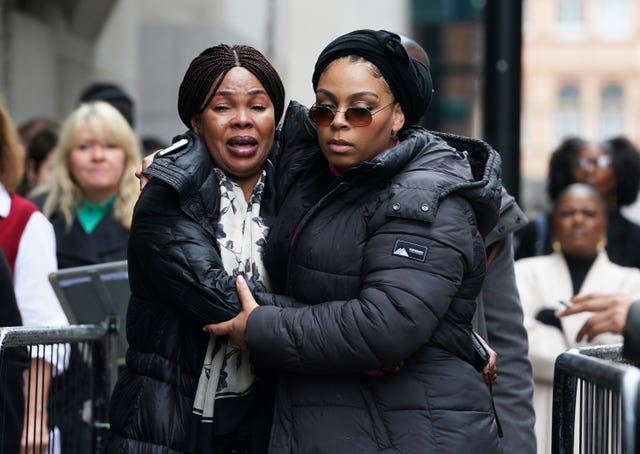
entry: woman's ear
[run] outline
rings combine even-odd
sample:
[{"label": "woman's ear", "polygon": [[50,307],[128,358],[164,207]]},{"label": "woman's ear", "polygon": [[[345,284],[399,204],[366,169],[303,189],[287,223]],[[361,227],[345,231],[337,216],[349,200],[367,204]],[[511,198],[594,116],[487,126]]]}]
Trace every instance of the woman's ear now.
[{"label": "woman's ear", "polygon": [[404,125],[405,121],[405,117],[401,107],[400,103],[396,102],[393,107],[393,131],[397,131],[401,130]]},{"label": "woman's ear", "polygon": [[199,116],[193,116],[191,120],[191,126],[194,132],[199,135],[200,133],[199,120]]}]

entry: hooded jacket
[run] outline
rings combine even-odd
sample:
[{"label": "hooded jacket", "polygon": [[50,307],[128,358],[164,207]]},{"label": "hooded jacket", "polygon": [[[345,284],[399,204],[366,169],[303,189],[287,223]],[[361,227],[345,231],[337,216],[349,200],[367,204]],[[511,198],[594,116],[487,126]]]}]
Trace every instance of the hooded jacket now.
[{"label": "hooded jacket", "polygon": [[[209,337],[201,328],[206,324],[228,320],[240,311],[234,280],[224,270],[214,232],[218,221],[220,196],[219,183],[213,168],[214,164],[206,147],[196,134],[188,131],[173,151],[156,158],[146,172],[153,177],[145,187],[135,209],[128,249],[129,279],[132,293],[128,308],[126,328],[128,344],[125,367],[113,391],[110,409],[110,453],[161,453],[190,452],[194,442],[192,434],[192,407]],[[273,190],[268,184],[273,178],[273,165],[266,161],[267,181],[261,205],[261,217],[269,224],[273,213]],[[273,395],[266,376],[260,375],[256,382],[256,396]],[[268,414],[255,414],[256,419],[266,418],[257,430],[263,430],[265,440],[268,435],[270,410]],[[217,405],[216,412],[222,414],[228,410]]]},{"label": "hooded jacket", "polygon": [[[488,389],[470,363],[473,351],[469,337],[476,299],[485,271],[485,248],[482,235],[491,231],[498,217],[501,190],[499,155],[485,144],[471,154],[453,149],[438,137],[420,129],[409,130],[398,145],[335,178],[319,148],[303,106],[290,105],[281,136],[284,149],[279,165],[278,198],[280,210],[268,244],[266,264],[275,288],[307,306],[301,309],[259,307],[250,314],[245,337],[253,359],[284,371],[279,377],[270,453],[397,452],[414,453],[498,452],[499,442]],[[402,364],[398,371],[376,378],[364,372]]]}]

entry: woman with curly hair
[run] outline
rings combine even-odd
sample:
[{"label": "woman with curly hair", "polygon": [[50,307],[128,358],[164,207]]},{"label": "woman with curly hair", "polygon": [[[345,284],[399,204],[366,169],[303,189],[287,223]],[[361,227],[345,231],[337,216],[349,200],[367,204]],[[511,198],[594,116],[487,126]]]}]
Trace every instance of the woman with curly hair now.
[{"label": "woman with curly hair", "polygon": [[[604,200],[607,207],[609,219],[606,240],[606,250],[611,261],[622,266],[640,267],[640,251],[627,247],[640,239],[640,227],[622,215],[620,209],[631,204],[636,200],[640,186],[640,152],[626,137],[619,136],[600,143],[593,143],[577,137],[566,138],[553,153],[550,162],[547,183],[547,193],[553,204],[561,192],[573,183],[583,183],[593,186]],[[535,219],[516,234],[517,240],[516,259],[537,255],[545,255],[551,252],[554,236],[549,213]]]}]

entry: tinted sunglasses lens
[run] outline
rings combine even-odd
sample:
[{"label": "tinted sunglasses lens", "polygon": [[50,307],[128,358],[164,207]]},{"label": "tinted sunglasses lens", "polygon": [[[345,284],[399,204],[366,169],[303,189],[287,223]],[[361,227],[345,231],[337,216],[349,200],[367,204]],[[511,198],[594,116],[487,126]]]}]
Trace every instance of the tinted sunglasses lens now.
[{"label": "tinted sunglasses lens", "polygon": [[309,111],[309,116],[314,123],[319,126],[329,126],[333,120],[334,114],[332,110],[326,107],[317,106],[313,106]]},{"label": "tinted sunglasses lens", "polygon": [[[346,121],[353,126],[358,127],[362,127],[370,125],[372,121],[372,114],[367,108],[348,108],[344,113]],[[319,126],[328,126],[333,122],[335,115],[334,111],[327,107],[319,106],[313,106],[309,111],[309,116],[314,123]]]},{"label": "tinted sunglasses lens", "polygon": [[368,109],[364,108],[348,108],[345,113],[345,117],[348,122],[353,126],[357,127],[361,127],[368,126],[372,121],[372,114]]}]

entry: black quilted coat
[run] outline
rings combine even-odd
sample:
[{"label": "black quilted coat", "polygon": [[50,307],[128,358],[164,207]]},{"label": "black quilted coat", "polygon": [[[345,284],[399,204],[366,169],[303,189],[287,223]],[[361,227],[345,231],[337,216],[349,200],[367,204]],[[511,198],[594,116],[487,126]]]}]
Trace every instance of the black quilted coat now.
[{"label": "black quilted coat", "polygon": [[[472,350],[468,335],[485,269],[485,248],[482,237],[496,224],[501,191],[499,155],[484,143],[469,140],[469,153],[452,149],[444,140],[421,129],[411,130],[399,145],[335,178],[317,147],[313,150],[313,130],[301,106],[289,106],[282,137],[285,151],[279,163],[279,213],[269,240],[267,265],[273,282],[284,293],[308,305],[301,309],[284,309],[272,306],[258,307],[249,317],[246,338],[253,359],[284,371],[279,377],[270,453],[492,453],[501,451],[488,390],[470,362]],[[402,363],[398,372],[375,377],[364,372]]]},{"label": "black quilted coat", "polygon": [[[153,177],[143,191],[135,209],[128,250],[129,277],[132,294],[128,309],[126,330],[129,347],[126,357],[126,367],[113,392],[110,410],[110,453],[167,453],[190,452],[193,442],[191,416],[194,398],[209,338],[201,329],[205,324],[227,320],[239,312],[239,303],[233,278],[228,276],[223,268],[213,230],[219,215],[219,185],[209,153],[196,134],[189,132],[183,136],[189,143],[174,152],[156,159],[147,172]],[[266,186],[260,211],[266,223],[270,222],[273,209],[273,190]],[[258,391],[268,387],[266,394],[273,395],[273,391],[263,379],[257,383]],[[273,180],[273,167],[269,160],[266,165],[268,182]],[[268,436],[271,411],[261,429]],[[216,415],[225,413],[216,406]]]}]

